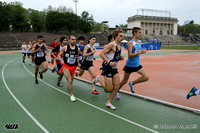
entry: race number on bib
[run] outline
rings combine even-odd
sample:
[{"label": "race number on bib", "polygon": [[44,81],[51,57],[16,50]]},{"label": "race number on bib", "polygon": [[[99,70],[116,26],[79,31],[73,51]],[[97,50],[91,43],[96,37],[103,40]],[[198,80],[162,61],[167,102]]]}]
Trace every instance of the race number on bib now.
[{"label": "race number on bib", "polygon": [[75,64],[76,60],[76,58],[68,58],[67,61],[67,63],[71,64]]},{"label": "race number on bib", "polygon": [[37,57],[44,57],[44,52],[43,51],[39,51],[38,53],[37,51]]},{"label": "race number on bib", "polygon": [[86,60],[89,61],[93,61],[93,56],[91,55],[89,56],[87,56]]},{"label": "race number on bib", "polygon": [[79,60],[82,60],[82,56],[79,56]]}]

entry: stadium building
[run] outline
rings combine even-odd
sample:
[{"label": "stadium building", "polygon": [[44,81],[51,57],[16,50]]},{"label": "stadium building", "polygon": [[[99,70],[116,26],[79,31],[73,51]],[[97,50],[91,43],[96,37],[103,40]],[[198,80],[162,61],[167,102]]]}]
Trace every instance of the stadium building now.
[{"label": "stadium building", "polygon": [[128,28],[136,27],[140,27],[142,30],[142,34],[145,35],[177,35],[177,30],[178,22],[177,18],[172,18],[171,16],[171,12],[163,10],[144,9],[138,9],[137,11],[137,15],[133,16],[128,18],[127,23],[128,21]]}]

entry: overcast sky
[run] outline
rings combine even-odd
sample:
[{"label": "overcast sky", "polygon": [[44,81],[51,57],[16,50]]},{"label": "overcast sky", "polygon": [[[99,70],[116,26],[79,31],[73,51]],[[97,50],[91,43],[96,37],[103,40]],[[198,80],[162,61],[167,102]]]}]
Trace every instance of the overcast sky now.
[{"label": "overcast sky", "polygon": [[[80,15],[83,11],[87,11],[91,14],[93,15],[95,22],[109,21],[108,26],[113,27],[116,25],[123,24],[127,24],[127,19],[132,16],[137,15],[137,9],[147,9],[166,10],[171,12],[171,17],[174,17],[178,19],[180,25],[183,25],[184,21],[189,20],[194,20],[196,24],[200,24],[200,1],[198,0],[78,0],[77,7],[77,14]],[[71,8],[75,11],[75,4],[72,0],[16,0],[23,3],[23,7],[27,9],[30,8],[41,11],[45,8],[46,8],[50,5],[53,7],[66,6],[67,8]],[[17,1],[15,0],[3,0],[4,1],[8,3],[10,2]]]}]

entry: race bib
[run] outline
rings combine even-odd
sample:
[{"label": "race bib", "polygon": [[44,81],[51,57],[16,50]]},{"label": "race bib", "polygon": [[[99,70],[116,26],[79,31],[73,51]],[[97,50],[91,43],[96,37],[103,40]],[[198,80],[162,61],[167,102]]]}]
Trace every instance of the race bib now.
[{"label": "race bib", "polygon": [[115,64],[114,68],[113,66],[112,69],[117,69],[118,62],[114,62]]},{"label": "race bib", "polygon": [[93,61],[93,57],[94,56],[90,55],[88,56],[87,56],[86,60],[89,61]]},{"label": "race bib", "polygon": [[37,57],[44,57],[44,52],[40,50],[41,51],[37,52]]},{"label": "race bib", "polygon": [[79,56],[79,60],[82,60],[83,57],[81,56]]},{"label": "race bib", "polygon": [[68,58],[67,61],[67,63],[71,64],[75,64],[76,60],[76,58]]}]

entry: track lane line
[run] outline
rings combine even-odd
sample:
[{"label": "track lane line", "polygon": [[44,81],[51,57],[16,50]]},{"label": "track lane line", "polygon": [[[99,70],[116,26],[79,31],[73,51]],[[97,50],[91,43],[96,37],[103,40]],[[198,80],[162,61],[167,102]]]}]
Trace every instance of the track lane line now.
[{"label": "track lane line", "polygon": [[[110,115],[120,119],[129,123],[137,126],[147,130],[154,133],[159,133],[159,132],[149,128],[137,123],[122,117],[110,112],[103,109],[87,102],[83,100],[76,97],[76,99],[83,103],[85,103],[85,104],[90,106],[101,111],[106,113]],[[42,82],[48,86],[56,90],[57,91],[58,91],[66,95],[70,96],[69,94],[55,87],[40,79],[37,79]],[[34,74],[33,74],[28,70],[24,64],[23,65],[26,71],[32,75],[34,77],[35,77]]]},{"label": "track lane line", "polygon": [[41,124],[37,119],[33,117],[33,116],[21,103],[15,96],[10,89],[7,84],[5,80],[4,74],[4,70],[8,64],[17,59],[19,58],[16,58],[10,61],[5,65],[4,66],[2,70],[2,78],[5,86],[10,94],[14,99],[17,103],[24,111],[38,126],[46,133],[49,133],[49,131],[42,125]]}]

